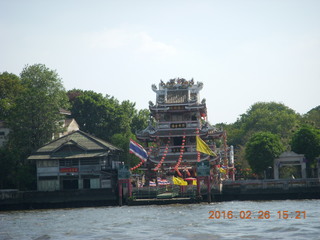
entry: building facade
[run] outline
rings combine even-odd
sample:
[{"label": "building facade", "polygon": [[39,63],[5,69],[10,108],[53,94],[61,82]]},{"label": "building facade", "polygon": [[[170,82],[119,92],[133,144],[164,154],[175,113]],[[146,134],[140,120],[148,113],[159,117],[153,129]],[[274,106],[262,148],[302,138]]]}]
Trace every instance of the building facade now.
[{"label": "building facade", "polygon": [[87,189],[112,188],[115,184],[115,180],[116,170],[119,164],[122,150],[100,139],[78,130],[52,141],[39,149],[27,159],[36,161],[37,173],[37,187],[38,191],[54,191],[58,190]]}]

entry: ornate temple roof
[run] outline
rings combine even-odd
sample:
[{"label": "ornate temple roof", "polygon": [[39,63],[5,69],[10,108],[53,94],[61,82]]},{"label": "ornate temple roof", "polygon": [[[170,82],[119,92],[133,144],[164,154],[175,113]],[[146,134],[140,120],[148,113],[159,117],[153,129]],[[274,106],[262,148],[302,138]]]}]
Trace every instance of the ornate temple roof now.
[{"label": "ornate temple roof", "polygon": [[[177,104],[200,103],[199,95],[199,91],[203,88],[203,83],[200,82],[194,83],[194,80],[192,79],[188,81],[183,78],[177,78],[169,80],[166,84],[161,80],[158,89],[155,84],[152,85],[152,89],[157,95],[156,105],[169,104]],[[152,104],[149,105],[152,107]]]},{"label": "ornate temple roof", "polygon": [[[195,85],[193,78],[190,80],[189,81],[183,78],[173,78],[175,79],[171,79],[165,83],[161,80],[160,79],[159,90],[170,89],[168,90],[186,89],[188,88],[193,89],[201,90],[203,86],[203,83],[201,82],[197,82]],[[152,88],[156,93],[157,89],[157,88],[155,84],[154,85],[153,83]]]}]

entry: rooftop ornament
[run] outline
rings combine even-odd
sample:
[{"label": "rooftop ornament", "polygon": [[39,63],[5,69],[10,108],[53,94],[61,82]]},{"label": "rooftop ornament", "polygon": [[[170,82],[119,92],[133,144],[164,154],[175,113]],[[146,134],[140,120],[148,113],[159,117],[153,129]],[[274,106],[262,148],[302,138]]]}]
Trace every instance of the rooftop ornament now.
[{"label": "rooftop ornament", "polygon": [[[183,78],[174,78],[172,79],[171,79],[165,83],[162,79],[161,81],[160,79],[159,90],[168,89],[185,89],[190,87],[195,86],[202,89],[203,83],[198,81],[196,85],[193,78],[190,80],[189,81]],[[152,84],[152,90],[156,92],[158,90],[156,85],[154,84]]]}]

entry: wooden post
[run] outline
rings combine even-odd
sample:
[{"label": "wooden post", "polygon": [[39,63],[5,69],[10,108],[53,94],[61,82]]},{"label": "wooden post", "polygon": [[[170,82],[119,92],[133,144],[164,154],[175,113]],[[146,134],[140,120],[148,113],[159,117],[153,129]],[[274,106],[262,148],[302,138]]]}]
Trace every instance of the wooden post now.
[{"label": "wooden post", "polygon": [[118,182],[118,187],[119,197],[118,195],[119,199],[119,206],[122,206],[123,193],[122,190],[122,182],[120,179]]},{"label": "wooden post", "polygon": [[211,203],[211,187],[210,180],[210,176],[205,177],[207,178],[207,189],[208,203]]},{"label": "wooden post", "polygon": [[128,193],[129,197],[132,197],[132,185],[130,179],[127,180],[128,186]]},{"label": "wooden post", "polygon": [[197,197],[199,197],[200,199],[201,195],[200,182],[200,180],[201,179],[198,175],[197,177]]}]

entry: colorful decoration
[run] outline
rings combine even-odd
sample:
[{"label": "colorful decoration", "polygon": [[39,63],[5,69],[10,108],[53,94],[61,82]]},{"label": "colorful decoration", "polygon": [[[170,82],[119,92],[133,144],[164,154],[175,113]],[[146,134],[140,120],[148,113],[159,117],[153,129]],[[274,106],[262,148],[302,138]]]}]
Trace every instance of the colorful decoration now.
[{"label": "colorful decoration", "polygon": [[[197,162],[200,162],[200,159],[201,155],[199,151],[197,151]],[[199,134],[199,130],[197,127],[196,131],[196,135],[198,138]]]},{"label": "colorful decoration", "polygon": [[182,141],[182,144],[180,150],[180,155],[178,159],[178,161],[174,168],[178,175],[181,177],[182,175],[178,168],[179,168],[180,163],[181,163],[184,151],[185,145],[185,137],[186,139],[185,133],[184,133]]},{"label": "colorful decoration", "polygon": [[154,171],[156,171],[160,168],[164,161],[168,152],[168,147],[170,143],[170,138],[169,136],[168,141],[166,145],[164,153],[160,161],[154,169]]}]

